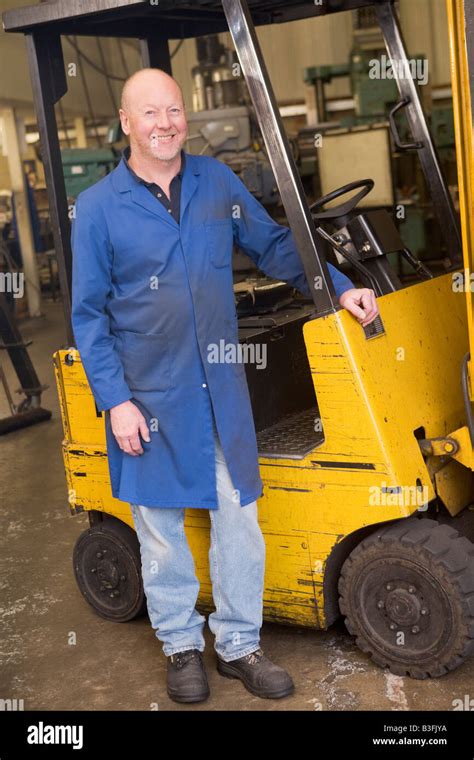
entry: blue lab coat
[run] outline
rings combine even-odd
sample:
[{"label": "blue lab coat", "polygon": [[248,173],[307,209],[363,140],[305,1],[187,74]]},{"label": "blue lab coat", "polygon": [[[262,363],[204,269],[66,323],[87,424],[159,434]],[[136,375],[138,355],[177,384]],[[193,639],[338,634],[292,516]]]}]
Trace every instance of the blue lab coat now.
[{"label": "blue lab coat", "polygon": [[[162,203],[134,178],[122,160],[115,170],[78,196],[72,230],[73,264],[72,321],[76,344],[98,409],[105,412],[106,436],[112,495],[121,500],[150,507],[217,509],[212,410],[229,471],[242,507],[261,497],[263,487],[259,472],[256,438],[244,364],[210,361],[211,345],[239,345],[232,272],[232,254],[234,242],[269,276],[289,282],[308,296],[309,289],[290,229],[275,223],[232,170],[216,158],[187,154],[182,182],[180,224],[169,214]],[[136,458],[121,451],[111,431],[109,409],[131,398],[146,418],[152,441],[142,441],[144,453]],[[338,296],[354,284],[330,264],[330,272]]]}]

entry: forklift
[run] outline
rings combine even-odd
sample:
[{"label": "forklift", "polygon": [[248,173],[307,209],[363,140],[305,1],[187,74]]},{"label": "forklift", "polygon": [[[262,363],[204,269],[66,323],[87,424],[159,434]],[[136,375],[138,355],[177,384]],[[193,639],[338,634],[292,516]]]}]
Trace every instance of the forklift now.
[{"label": "forklift", "polygon": [[[78,538],[72,557],[78,587],[93,610],[107,620],[126,623],[146,611],[139,546],[129,505],[111,497],[103,414],[97,410],[71,330],[71,250],[68,212],[54,106],[68,89],[60,35],[131,37],[140,39],[143,64],[171,71],[168,41],[230,31],[313,298],[310,302],[293,301],[279,309],[241,316],[238,340],[267,346],[267,372],[245,366],[256,426],[264,493],[259,502],[259,520],[266,543],[264,621],[327,630],[341,615],[358,646],[376,663],[397,675],[418,678],[439,677],[460,666],[474,650],[474,424],[470,341],[473,337],[472,265],[474,228],[472,111],[474,75],[473,3],[469,0],[447,0],[461,213],[459,222],[424,113],[416,80],[400,75],[409,59],[392,0],[161,0],[158,6],[143,0],[59,0],[6,12],[3,17],[5,31],[25,34],[42,147],[69,344],[53,355],[64,432],[63,451],[71,514],[87,511],[91,525]],[[310,205],[304,193],[256,34],[259,25],[305,19],[367,7],[374,8],[394,70],[400,101],[412,138],[403,148],[417,152],[450,259],[444,272],[436,277],[407,250],[388,211],[360,204],[374,187],[370,177],[342,186]],[[364,328],[338,305],[326,263],[334,251],[349,262],[362,285],[376,291],[380,317]],[[206,510],[187,509],[185,526],[201,587],[198,605],[203,612],[214,609],[208,563],[210,520]],[[405,287],[387,258],[395,252],[403,254],[419,277]]]}]

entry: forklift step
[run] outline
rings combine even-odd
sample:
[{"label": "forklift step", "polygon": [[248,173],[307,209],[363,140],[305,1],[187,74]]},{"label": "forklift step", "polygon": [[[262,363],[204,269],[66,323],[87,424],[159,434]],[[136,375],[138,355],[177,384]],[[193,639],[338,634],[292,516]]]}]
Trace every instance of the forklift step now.
[{"label": "forklift step", "polygon": [[258,456],[270,458],[302,459],[324,441],[324,432],[318,429],[319,415],[318,406],[285,416],[277,423],[257,433]]}]

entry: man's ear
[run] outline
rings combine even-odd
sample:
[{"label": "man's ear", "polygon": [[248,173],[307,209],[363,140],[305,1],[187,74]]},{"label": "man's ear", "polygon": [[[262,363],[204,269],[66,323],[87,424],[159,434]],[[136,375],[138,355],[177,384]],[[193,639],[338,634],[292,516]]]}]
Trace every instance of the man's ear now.
[{"label": "man's ear", "polygon": [[124,134],[127,136],[130,134],[129,120],[127,115],[123,109],[119,109],[119,115],[121,123],[121,127]]}]

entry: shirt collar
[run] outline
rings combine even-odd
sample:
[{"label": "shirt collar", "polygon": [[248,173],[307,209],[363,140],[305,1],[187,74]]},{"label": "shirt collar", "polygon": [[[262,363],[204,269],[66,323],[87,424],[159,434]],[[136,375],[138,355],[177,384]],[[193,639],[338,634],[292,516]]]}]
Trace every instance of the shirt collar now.
[{"label": "shirt collar", "polygon": [[[122,150],[122,157],[125,164],[127,168],[134,178],[139,182],[146,185],[152,185],[156,183],[146,181],[137,175],[134,170],[130,167],[129,161],[131,153],[131,149],[129,145]],[[184,150],[181,150],[181,168],[179,172],[175,176],[180,178],[181,180],[184,173],[186,159]]]}]

